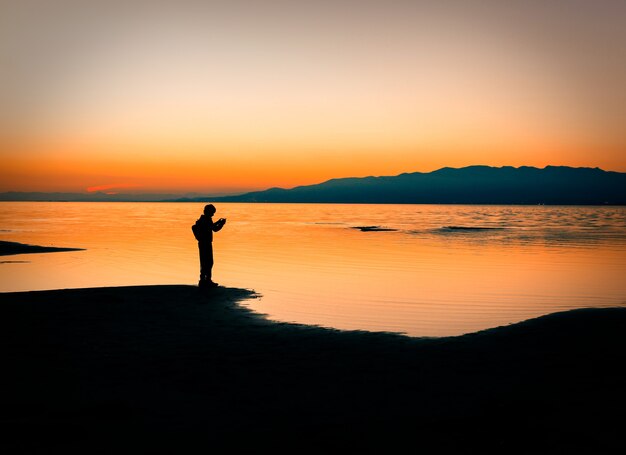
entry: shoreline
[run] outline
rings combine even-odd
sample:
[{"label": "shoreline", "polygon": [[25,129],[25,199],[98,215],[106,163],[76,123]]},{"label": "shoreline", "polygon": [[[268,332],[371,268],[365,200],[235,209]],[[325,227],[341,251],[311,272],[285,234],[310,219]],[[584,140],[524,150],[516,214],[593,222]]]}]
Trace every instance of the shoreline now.
[{"label": "shoreline", "polygon": [[433,451],[468,451],[520,453],[554,453],[583,448],[596,453],[624,448],[620,421],[610,416],[626,405],[621,366],[626,360],[626,308],[582,309],[550,314],[515,324],[454,337],[418,338],[383,332],[347,331],[270,321],[239,303],[255,296],[254,291],[223,287],[206,293],[193,286],[166,285],[0,293],[2,356],[7,384],[0,397],[0,420],[10,436],[1,443],[11,453],[36,452],[52,448],[97,453],[149,451],[155,453],[206,451],[216,447],[270,448],[290,451],[311,448],[401,448],[404,444]]},{"label": "shoreline", "polygon": [[56,252],[81,251],[86,251],[82,248],[54,247],[25,244],[9,241],[0,241],[0,256],[41,253]]}]

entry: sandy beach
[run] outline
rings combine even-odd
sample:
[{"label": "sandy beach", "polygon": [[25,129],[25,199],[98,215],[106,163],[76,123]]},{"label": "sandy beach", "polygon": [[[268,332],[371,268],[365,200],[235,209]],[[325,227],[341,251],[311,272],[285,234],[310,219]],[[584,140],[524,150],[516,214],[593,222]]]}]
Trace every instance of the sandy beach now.
[{"label": "sandy beach", "polygon": [[348,332],[269,321],[239,305],[256,294],[246,289],[220,288],[207,292],[191,286],[149,286],[9,293],[0,294],[3,378],[0,409],[3,453],[47,453],[53,449],[85,453],[204,453],[218,447],[224,450],[269,448],[283,452],[358,450],[373,448],[392,453],[407,445],[409,452],[504,453],[613,453],[625,447],[621,432],[626,395],[620,370],[626,360],[626,308],[568,311],[460,337],[422,339],[384,333]]}]

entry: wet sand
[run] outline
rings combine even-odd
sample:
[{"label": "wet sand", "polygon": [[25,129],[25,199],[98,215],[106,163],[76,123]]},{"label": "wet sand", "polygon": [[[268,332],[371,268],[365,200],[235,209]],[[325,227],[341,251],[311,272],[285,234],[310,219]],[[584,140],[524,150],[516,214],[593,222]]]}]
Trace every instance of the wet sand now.
[{"label": "wet sand", "polygon": [[460,337],[423,339],[383,333],[349,332],[268,321],[239,305],[255,293],[228,287],[204,292],[192,286],[145,286],[0,294],[1,354],[4,386],[0,398],[0,417],[4,435],[0,444],[3,453],[47,453],[51,450],[81,453],[199,453],[243,449],[298,453],[312,451],[328,453],[375,449],[382,452],[467,453],[615,453],[625,448],[622,432],[626,395],[621,368],[626,360],[626,308],[573,310]]}]

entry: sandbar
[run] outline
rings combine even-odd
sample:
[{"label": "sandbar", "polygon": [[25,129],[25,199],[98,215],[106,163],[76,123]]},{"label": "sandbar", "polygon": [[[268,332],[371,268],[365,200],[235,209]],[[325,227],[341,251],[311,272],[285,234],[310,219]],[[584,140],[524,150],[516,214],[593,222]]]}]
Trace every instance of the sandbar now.
[{"label": "sandbar", "polygon": [[79,251],[85,250],[81,248],[52,247],[50,246],[41,246],[18,243],[19,242],[0,241],[0,256],[9,255],[40,253],[56,252]]}]

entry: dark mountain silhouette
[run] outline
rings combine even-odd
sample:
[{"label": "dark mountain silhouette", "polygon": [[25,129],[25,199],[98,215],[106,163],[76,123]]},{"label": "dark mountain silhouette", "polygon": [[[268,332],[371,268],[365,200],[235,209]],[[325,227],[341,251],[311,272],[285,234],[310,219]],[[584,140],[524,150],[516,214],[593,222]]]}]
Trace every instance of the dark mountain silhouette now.
[{"label": "dark mountain silhouette", "polygon": [[274,188],[262,191],[211,199],[212,201],[233,202],[296,202],[319,203],[409,203],[462,204],[626,204],[626,173],[612,172],[596,168],[575,168],[560,166],[548,166],[542,169],[531,167],[508,167],[471,166],[462,168],[444,168],[428,173],[406,173],[395,176],[333,179],[320,184],[296,187],[292,189]]},{"label": "dark mountain silhouette", "polygon": [[524,166],[519,168],[509,167],[470,166],[462,168],[444,168],[428,173],[405,173],[395,176],[332,179],[320,184],[296,187],[291,189],[273,188],[267,190],[227,196],[201,196],[197,194],[176,195],[172,194],[108,194],[99,192],[89,193],[44,193],[10,192],[0,193],[0,201],[50,201],[165,202],[271,202],[326,203],[394,203],[489,204],[603,204],[626,205],[626,173],[607,171],[597,168],[574,168],[562,166],[548,166],[542,169]]}]

